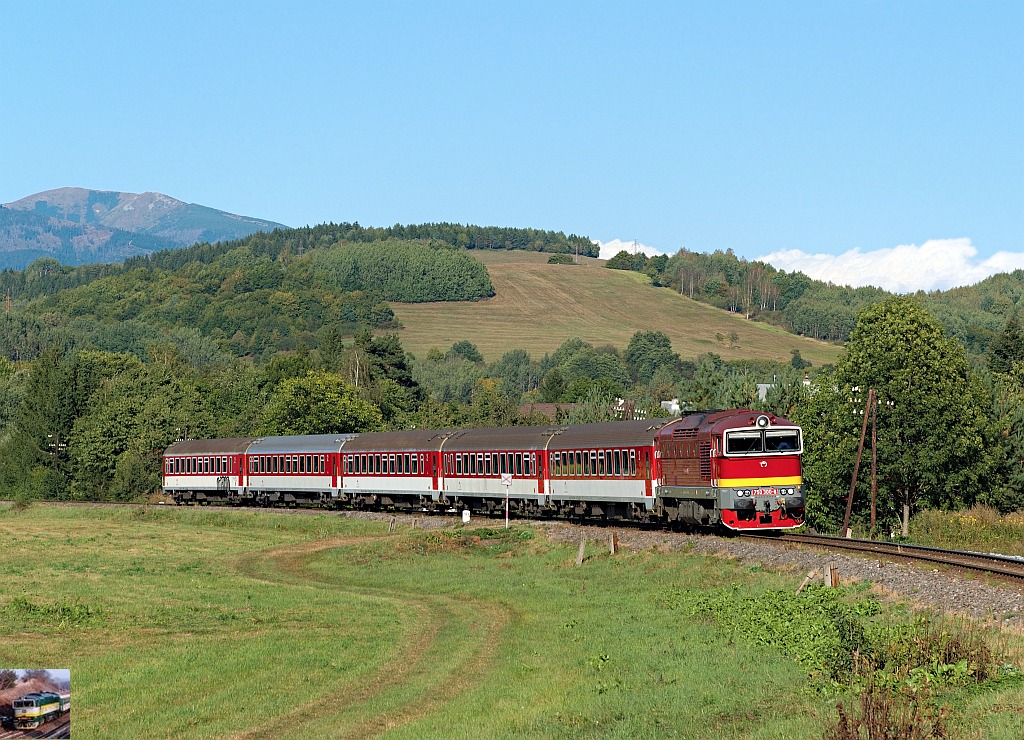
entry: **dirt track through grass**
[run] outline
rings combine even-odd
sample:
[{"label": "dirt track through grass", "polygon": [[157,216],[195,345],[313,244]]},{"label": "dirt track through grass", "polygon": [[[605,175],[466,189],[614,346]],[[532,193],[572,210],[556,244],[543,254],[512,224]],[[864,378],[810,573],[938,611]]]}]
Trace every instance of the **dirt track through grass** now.
[{"label": "dirt track through grass", "polygon": [[240,573],[260,580],[347,593],[354,598],[391,603],[406,617],[401,631],[395,634],[395,650],[378,672],[360,685],[347,687],[329,697],[320,697],[234,737],[247,739],[316,736],[358,738],[375,736],[421,718],[483,680],[500,644],[501,633],[513,616],[507,608],[466,598],[349,587],[338,580],[312,570],[310,564],[327,551],[381,539],[377,537],[340,537],[274,548],[254,556],[250,554],[236,560],[233,567]]}]

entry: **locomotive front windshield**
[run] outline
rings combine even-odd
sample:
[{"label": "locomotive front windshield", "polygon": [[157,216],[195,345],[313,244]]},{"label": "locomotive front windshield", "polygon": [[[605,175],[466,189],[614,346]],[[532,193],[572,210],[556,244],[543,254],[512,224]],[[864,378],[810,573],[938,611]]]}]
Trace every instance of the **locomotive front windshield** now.
[{"label": "locomotive front windshield", "polygon": [[795,428],[759,430],[754,429],[730,431],[725,433],[725,449],[727,455],[738,455],[774,453],[798,452],[802,450],[800,429]]}]

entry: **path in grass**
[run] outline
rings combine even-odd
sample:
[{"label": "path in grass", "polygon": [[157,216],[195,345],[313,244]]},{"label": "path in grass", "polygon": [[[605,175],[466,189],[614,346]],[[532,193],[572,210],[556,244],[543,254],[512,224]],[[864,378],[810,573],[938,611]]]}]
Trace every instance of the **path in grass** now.
[{"label": "path in grass", "polygon": [[275,716],[237,737],[246,739],[315,736],[366,737],[399,727],[430,713],[481,682],[496,656],[502,632],[514,616],[507,607],[453,595],[416,593],[351,587],[330,575],[313,571],[312,564],[328,551],[377,540],[383,537],[339,537],[279,547],[238,558],[233,566],[239,573],[259,580],[344,593],[363,600],[372,600],[400,607],[400,612],[414,615],[395,636],[394,652],[375,675],[358,686],[351,686],[331,696],[317,698],[283,716]]}]

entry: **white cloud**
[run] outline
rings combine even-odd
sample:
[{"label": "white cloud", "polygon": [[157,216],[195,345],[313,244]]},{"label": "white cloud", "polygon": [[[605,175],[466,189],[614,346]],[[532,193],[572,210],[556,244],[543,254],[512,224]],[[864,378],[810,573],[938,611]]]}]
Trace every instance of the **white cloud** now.
[{"label": "white cloud", "polygon": [[787,271],[800,271],[812,278],[855,287],[874,285],[896,293],[908,293],[920,290],[942,290],[976,283],[994,274],[1024,268],[1024,253],[1000,252],[979,260],[977,250],[968,238],[928,240],[921,245],[905,245],[862,252],[859,247],[840,254],[810,254],[797,249],[776,251],[756,259]]},{"label": "white cloud", "polygon": [[614,256],[619,252],[624,250],[632,254],[636,250],[650,257],[665,253],[662,250],[633,241],[625,242],[619,239],[615,239],[607,242],[602,242],[598,240],[592,241],[600,247],[600,259],[609,259]]}]

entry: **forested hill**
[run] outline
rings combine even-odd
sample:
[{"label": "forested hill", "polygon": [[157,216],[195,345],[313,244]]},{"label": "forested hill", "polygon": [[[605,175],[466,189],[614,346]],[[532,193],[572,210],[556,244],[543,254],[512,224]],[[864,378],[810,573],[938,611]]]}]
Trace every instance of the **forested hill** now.
[{"label": "forested hill", "polygon": [[594,254],[598,247],[585,237],[540,230],[436,224],[367,228],[354,222],[256,233],[235,241],[206,243],[129,258],[122,263],[68,267],[51,258],[38,259],[23,270],[0,271],[0,291],[10,301],[0,328],[0,352],[11,359],[33,359],[46,347],[90,347],[142,356],[148,344],[169,339],[203,349],[200,354],[222,352],[237,356],[268,357],[277,351],[319,346],[324,336],[352,335],[361,327],[380,329],[399,327],[388,302],[473,301],[495,293],[485,267],[466,250],[522,249],[542,252]]},{"label": "forested hill", "polygon": [[[630,270],[647,274],[655,284],[669,287],[693,299],[781,327],[798,334],[831,341],[845,341],[854,327],[858,312],[866,306],[883,301],[892,294],[880,288],[840,286],[812,279],[800,272],[787,273],[766,263],[739,258],[730,250],[706,254],[682,250],[673,256],[661,255],[653,258],[621,252],[606,263],[608,268]],[[973,286],[917,294],[920,303],[943,322],[949,334],[961,340],[972,354],[983,354],[1024,300],[1024,271],[1018,270],[993,276]]]},{"label": "forested hill", "polygon": [[361,327],[381,329],[398,327],[388,302],[468,301],[489,297],[494,291],[485,267],[468,252],[437,241],[386,239],[372,243],[338,240],[338,226],[319,229],[271,232],[224,244],[204,245],[137,258],[120,265],[93,265],[70,269],[51,259],[37,260],[25,270],[0,273],[0,287],[10,298],[0,329],[0,352],[12,359],[32,359],[46,348],[93,348],[143,356],[148,345],[169,340],[180,346],[190,345],[190,358],[219,354],[268,358],[276,352],[320,345],[325,339],[354,334]]}]

